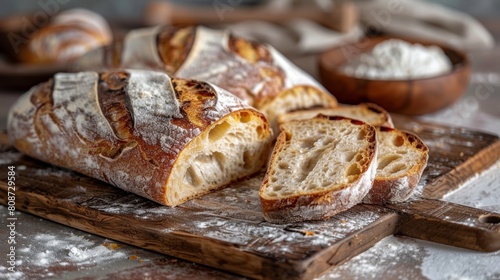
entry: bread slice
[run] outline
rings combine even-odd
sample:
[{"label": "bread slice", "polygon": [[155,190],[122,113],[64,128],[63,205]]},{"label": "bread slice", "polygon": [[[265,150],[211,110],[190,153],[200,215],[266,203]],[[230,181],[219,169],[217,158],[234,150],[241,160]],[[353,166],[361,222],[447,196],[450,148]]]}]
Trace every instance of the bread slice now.
[{"label": "bread slice", "polygon": [[350,118],[360,120],[374,126],[394,127],[390,114],[384,108],[372,103],[362,103],[358,105],[343,105],[332,108],[322,108],[306,110],[302,110],[283,114],[278,117],[278,124],[282,124],[289,121],[303,119],[312,118],[319,114],[330,116],[336,115]]},{"label": "bread slice", "polygon": [[428,147],[415,135],[405,131],[384,127],[379,127],[377,133],[377,139],[379,144],[378,163],[377,171],[373,186],[368,194],[363,200],[364,203],[378,204],[389,203],[395,203],[404,201],[410,197],[419,181],[428,159]]},{"label": "bread slice", "polygon": [[371,187],[375,176],[377,151],[376,129],[372,126],[360,121],[337,116],[329,117],[321,115],[311,119],[293,121],[283,124],[272,154],[266,174],[260,189],[260,197],[264,217],[268,222],[279,223],[296,222],[310,220],[321,220],[326,219],[361,202]]}]

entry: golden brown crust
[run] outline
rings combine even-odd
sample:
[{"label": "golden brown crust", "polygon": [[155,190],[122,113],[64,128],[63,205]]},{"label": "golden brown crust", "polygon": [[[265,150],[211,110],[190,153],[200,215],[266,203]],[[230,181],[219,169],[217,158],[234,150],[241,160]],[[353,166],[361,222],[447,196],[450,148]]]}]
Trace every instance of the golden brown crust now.
[{"label": "golden brown crust", "polygon": [[[200,78],[213,83],[231,92],[243,100],[247,101],[249,105],[259,108],[262,104],[275,97],[284,90],[286,77],[285,72],[275,63],[270,52],[265,45],[249,41],[229,34],[223,35],[215,33],[207,35],[205,28],[190,28],[192,41],[188,48],[183,46],[184,50],[171,55],[170,61],[176,61],[178,65],[170,65],[168,60],[162,59],[166,65],[166,69],[175,69],[172,75],[187,78]],[[216,45],[206,47],[202,44],[214,44],[214,42],[206,43],[204,36],[221,36]],[[195,73],[188,69],[192,67],[203,69],[203,73]],[[174,38],[176,34],[184,30],[182,29],[168,37]],[[218,67],[224,67],[224,71],[217,72]],[[172,40],[163,35],[164,40]]]},{"label": "golden brown crust", "polygon": [[[209,82],[229,91],[252,106],[264,112],[283,110],[287,112],[303,108],[318,107],[331,107],[337,105],[336,99],[311,77],[289,61],[282,55],[271,47],[267,45],[243,39],[226,32],[198,26],[184,28],[166,27],[134,30],[128,33],[125,38],[124,47],[121,51],[121,67],[140,69],[153,69],[165,71],[175,77],[201,80]],[[93,55],[78,61],[78,70],[91,69],[97,69],[94,61],[103,60],[102,55]],[[283,98],[288,100],[281,102],[274,102]],[[278,103],[278,108],[271,106]],[[275,121],[273,116],[269,122]]]},{"label": "golden brown crust", "polygon": [[270,52],[261,44],[240,38],[230,35],[229,37],[228,46],[229,50],[251,63],[255,64],[259,62],[272,63],[272,58]]},{"label": "golden brown crust", "polygon": [[173,75],[179,68],[185,60],[191,49],[194,41],[195,33],[195,27],[176,28],[170,27],[165,27],[159,32],[157,40],[158,52],[162,61],[165,65],[165,70],[169,75]]},{"label": "golden brown crust", "polygon": [[[218,86],[232,93],[248,104],[264,113],[270,123],[273,130],[278,131],[277,118],[280,114],[300,109],[315,108],[330,108],[338,105],[335,97],[325,90],[324,87],[270,46],[243,39],[226,32],[198,26],[185,28],[163,27],[148,28],[133,30],[125,35],[123,48],[118,48],[121,67],[136,69],[154,69],[164,71],[175,77],[202,80]],[[101,52],[92,52],[85,58],[80,59],[76,64],[76,70],[97,69],[104,59],[109,61],[110,54]]]}]

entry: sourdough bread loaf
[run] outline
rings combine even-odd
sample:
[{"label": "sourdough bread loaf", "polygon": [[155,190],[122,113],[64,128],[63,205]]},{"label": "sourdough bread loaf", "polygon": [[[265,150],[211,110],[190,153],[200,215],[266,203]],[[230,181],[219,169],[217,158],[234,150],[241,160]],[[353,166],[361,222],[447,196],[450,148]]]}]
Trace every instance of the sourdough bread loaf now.
[{"label": "sourdough bread loaf", "polygon": [[[172,76],[207,81],[229,91],[264,113],[277,131],[276,121],[278,116],[287,112],[300,109],[316,107],[335,107],[337,103],[336,99],[319,83],[306,73],[293,64],[271,46],[250,41],[238,37],[225,31],[210,29],[202,26],[181,28],[163,27],[156,27],[133,30],[127,34],[121,44],[122,48],[114,48],[121,53],[113,54],[101,49],[81,58],[78,63],[80,68],[92,68],[105,66],[118,66],[130,68],[162,70]],[[118,62],[109,56],[120,57]],[[113,65],[109,65],[109,61],[113,61]]]},{"label": "sourdough bread loaf", "polygon": [[372,103],[362,103],[357,105],[341,105],[334,108],[323,108],[304,110],[300,110],[284,114],[278,117],[278,124],[280,125],[288,121],[312,118],[320,114],[328,116],[340,116],[360,120],[374,126],[394,127],[390,114],[384,108]]},{"label": "sourdough bread loaf", "polygon": [[429,149],[419,137],[412,133],[391,128],[385,127],[379,127],[377,130],[377,140],[379,144],[378,165],[376,175],[373,186],[368,194],[363,200],[364,203],[376,204],[393,203],[402,202],[408,199],[414,191],[427,164]]},{"label": "sourdough bread loaf", "polygon": [[8,120],[8,135],[15,147],[27,155],[49,163],[85,174],[168,206],[174,206],[193,198],[223,187],[231,182],[259,171],[266,164],[272,137],[268,122],[263,115],[223,89],[208,83],[178,78],[172,78],[161,72],[134,70],[115,70],[106,72],[58,73],[49,81],[33,88],[22,96],[10,110]]},{"label": "sourdough bread loaf", "polygon": [[62,12],[54,16],[47,25],[35,31],[26,44],[20,49],[19,58],[23,63],[47,64],[68,62],[90,51],[111,43],[113,35],[110,28],[106,20],[101,16],[89,10],[83,9],[70,9]]},{"label": "sourdough bread loaf", "polygon": [[266,174],[260,189],[260,197],[264,217],[267,221],[275,223],[295,222],[326,219],[361,202],[372,186],[377,166],[377,148],[376,131],[374,127],[360,121],[341,117],[320,116],[314,118],[287,122],[281,126],[282,131],[277,139]]}]

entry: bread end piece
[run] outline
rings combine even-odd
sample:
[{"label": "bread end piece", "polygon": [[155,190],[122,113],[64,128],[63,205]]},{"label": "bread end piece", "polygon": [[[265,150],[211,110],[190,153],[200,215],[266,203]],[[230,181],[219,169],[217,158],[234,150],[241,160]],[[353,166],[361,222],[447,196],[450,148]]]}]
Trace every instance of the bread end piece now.
[{"label": "bread end piece", "polygon": [[377,137],[379,144],[378,164],[377,173],[372,187],[367,196],[363,199],[363,203],[372,204],[399,203],[407,200],[413,193],[427,164],[429,149],[419,137],[412,133],[395,129],[384,127],[379,127],[377,133]]},{"label": "bread end piece", "polygon": [[166,186],[165,197],[165,205],[176,206],[188,200],[222,188],[232,182],[260,171],[267,161],[272,142],[272,135],[267,121],[263,115],[252,109],[245,109],[231,113],[208,127],[201,134],[186,145],[176,161]]},{"label": "bread end piece", "polygon": [[292,121],[281,126],[282,131],[278,137],[272,154],[267,172],[260,189],[260,197],[264,218],[268,221],[274,223],[287,223],[314,220],[324,220],[338,213],[346,210],[361,202],[363,198],[369,191],[372,185],[376,170],[377,145],[375,128],[363,122],[347,118],[318,116],[312,119]]}]

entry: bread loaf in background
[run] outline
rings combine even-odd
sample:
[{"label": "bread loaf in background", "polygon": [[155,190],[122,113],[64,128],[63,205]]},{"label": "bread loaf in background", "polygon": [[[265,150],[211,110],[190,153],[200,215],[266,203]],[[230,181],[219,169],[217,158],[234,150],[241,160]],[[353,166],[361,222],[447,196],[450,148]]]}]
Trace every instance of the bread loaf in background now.
[{"label": "bread loaf in background", "polygon": [[135,70],[114,70],[106,72],[59,73],[51,80],[32,88],[19,99],[10,110],[8,120],[8,134],[11,141],[18,150],[30,156],[49,163],[85,174],[166,205],[175,206],[190,199],[223,187],[229,183],[259,171],[266,163],[271,148],[272,132],[264,115],[221,88],[208,83],[188,79],[172,78],[162,72]]},{"label": "bread loaf in background", "polygon": [[42,64],[61,63],[70,61],[84,54],[89,51],[111,43],[113,35],[110,28],[106,20],[98,14],[86,9],[70,9],[62,12],[54,16],[47,25],[37,30],[29,40],[26,45],[21,48],[19,54],[19,60],[25,63]]},{"label": "bread loaf in background", "polygon": [[376,131],[374,127],[363,122],[338,116],[329,117],[321,116],[310,119],[290,121],[281,126],[282,131],[278,137],[270,161],[268,169],[260,189],[260,197],[264,217],[268,222],[279,223],[298,222],[312,220],[323,220],[348,209],[361,202],[372,186],[377,166],[377,149]]},{"label": "bread loaf in background", "polygon": [[139,29],[130,31],[119,45],[110,51],[105,49],[96,50],[79,59],[76,66],[78,70],[87,69],[95,69],[103,66],[162,70],[172,76],[207,81],[229,91],[259,110],[265,114],[277,132],[277,117],[284,113],[296,110],[317,107],[335,107],[337,103],[336,99],[319,83],[288,60],[271,46],[246,40],[225,31],[211,29],[202,26],[178,28],[157,26],[149,28]]}]

